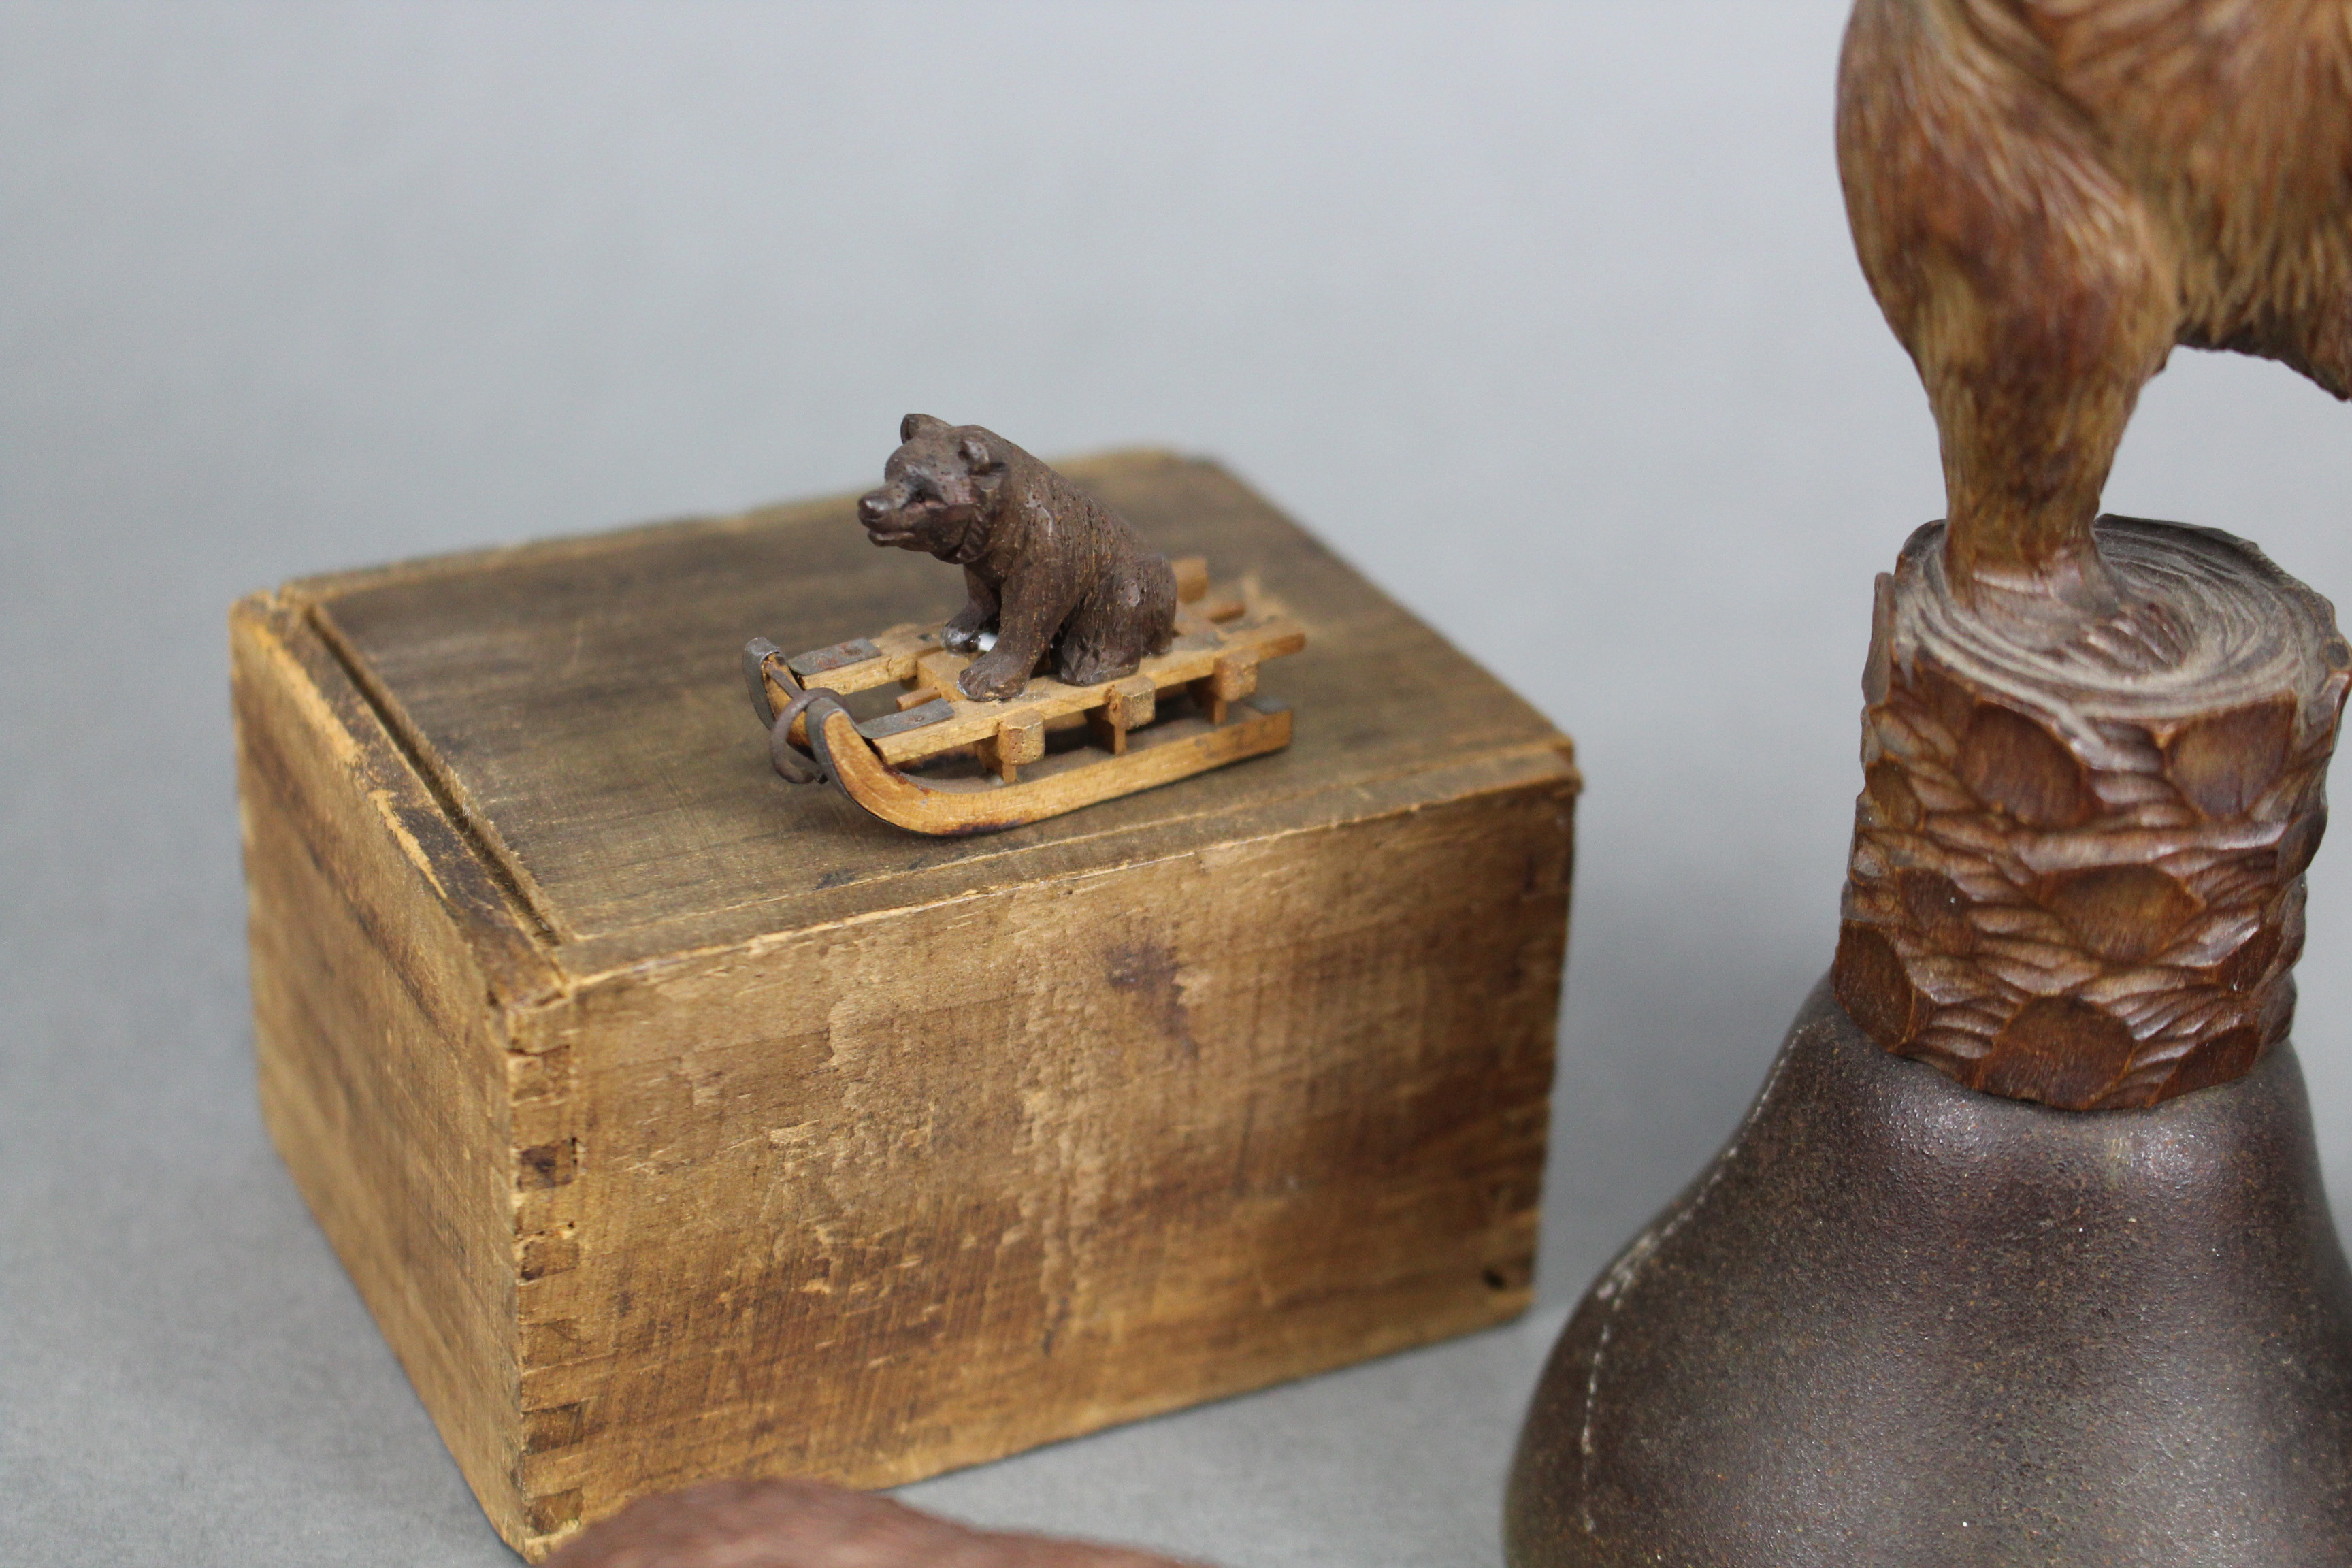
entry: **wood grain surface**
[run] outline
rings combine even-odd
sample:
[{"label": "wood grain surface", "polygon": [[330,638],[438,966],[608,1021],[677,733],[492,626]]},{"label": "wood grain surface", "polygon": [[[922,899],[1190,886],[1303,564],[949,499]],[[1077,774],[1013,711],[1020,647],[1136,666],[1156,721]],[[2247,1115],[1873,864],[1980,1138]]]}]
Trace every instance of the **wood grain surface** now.
[{"label": "wood grain surface", "polygon": [[261,1109],[275,1143],[493,1521],[510,1542],[527,1536],[521,1497],[510,1483],[520,1449],[513,1148],[509,1135],[508,1045],[514,1018],[562,994],[540,941],[297,612],[267,598],[244,602],[232,621],[233,679]]},{"label": "wood grain surface", "polygon": [[867,544],[849,498],[299,583],[284,590],[345,658],[415,758],[465,812],[557,941],[558,963],[577,974],[687,947],[895,907],[989,879],[1115,864],[1133,848],[1213,841],[1239,819],[1295,826],[1328,818],[1332,802],[1363,790],[1365,805],[1406,804],[1446,773],[1467,784],[1556,775],[1563,741],[1542,717],[1219,468],[1158,453],[1059,464],[1073,479],[1093,487],[1168,554],[1204,554],[1230,576],[1254,572],[1308,630],[1313,647],[1268,671],[1265,689],[1303,717],[1288,751],[1204,779],[982,840],[917,846],[849,803],[774,779],[736,673],[740,647],[756,633],[812,648],[906,621],[942,619],[961,603],[961,582],[934,561]]},{"label": "wood grain surface", "polygon": [[931,562],[867,545],[845,500],[313,580],[245,602],[233,617],[264,1100],[278,1143],[499,1531],[533,1558],[642,1493],[740,1473],[887,1484],[1496,1321],[1528,1300],[1578,779],[1564,736],[1218,468],[1147,453],[1066,465],[1165,549],[1259,574],[1308,631],[1307,650],[1268,668],[1261,689],[1293,705],[1288,750],[982,841],[911,841],[839,798],[778,781],[743,696],[739,651],[754,631],[814,647],[951,610],[961,585]]}]

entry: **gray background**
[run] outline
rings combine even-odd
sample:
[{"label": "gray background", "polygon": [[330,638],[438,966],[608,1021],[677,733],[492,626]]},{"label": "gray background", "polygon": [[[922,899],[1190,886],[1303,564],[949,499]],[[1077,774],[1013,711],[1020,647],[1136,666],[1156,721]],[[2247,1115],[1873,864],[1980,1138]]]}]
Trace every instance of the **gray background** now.
[{"label": "gray background", "polygon": [[[944,1479],[910,1495],[966,1516],[1126,1536],[1245,1565],[1493,1563],[1498,1468],[1545,1342],[1589,1276],[1725,1136],[1831,944],[1850,816],[1868,587],[1909,528],[1941,510],[1932,429],[1910,369],[1875,316],[1849,251],[1828,143],[1839,0],[1633,5],[44,5],[0,11],[0,1559],[11,1563],[500,1563],[493,1539],[260,1132],[252,1100],[221,617],[239,592],[328,567],[868,485],[907,408],[990,424],[1041,453],[1160,443],[1222,457],[1574,733],[1588,771],[1539,1312],[1526,1326]],[[2324,592],[2352,592],[2341,501],[2352,416],[2279,367],[2185,353],[2148,393],[2108,505],[2242,531]],[[2352,1180],[2352,868],[2339,838],[2315,865],[2300,1036],[2336,1187]]]}]

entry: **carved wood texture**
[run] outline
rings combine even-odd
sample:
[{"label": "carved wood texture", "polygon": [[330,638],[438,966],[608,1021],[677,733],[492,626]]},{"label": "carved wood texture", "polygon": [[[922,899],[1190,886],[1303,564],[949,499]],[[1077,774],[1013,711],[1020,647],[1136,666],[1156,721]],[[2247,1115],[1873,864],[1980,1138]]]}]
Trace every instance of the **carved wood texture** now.
[{"label": "carved wood texture", "polygon": [[1835,969],[1838,998],[1876,1041],[1976,1089],[2076,1110],[2140,1107],[2242,1075],[2289,1027],[2303,930],[2304,875],[2325,824],[2324,781],[2352,665],[2328,602],[2282,573],[2251,545],[2212,531],[2108,517],[2096,541],[2122,595],[2115,614],[2087,620],[2058,605],[1996,618],[1961,603],[1947,575],[1942,524],[1918,531],[1880,587],[1863,717],[1864,773]]},{"label": "carved wood texture", "polygon": [[990,837],[912,841],[839,795],[778,780],[730,657],[754,628],[790,626],[815,646],[952,610],[957,584],[930,560],[866,545],[847,499],[312,580],[246,601],[232,618],[262,1100],[278,1148],[497,1528],[532,1559],[639,1495],[719,1477],[793,1474],[879,1487],[1497,1322],[1529,1300],[1577,782],[1565,736],[1229,476],[1205,463],[1134,453],[1066,469],[1151,537],[1277,582],[1313,642],[1278,668],[1303,718],[1292,747],[1250,763]]},{"label": "carved wood texture", "polygon": [[2281,361],[2341,397],[2352,389],[2352,0],[1858,0],[1843,47],[1838,103],[1839,163],[1860,261],[1890,326],[1917,363],[1942,437],[1953,561],[1965,595],[1979,578],[2034,578],[2110,609],[2090,541],[2101,489],[2139,391],[2176,344],[2233,350]]}]

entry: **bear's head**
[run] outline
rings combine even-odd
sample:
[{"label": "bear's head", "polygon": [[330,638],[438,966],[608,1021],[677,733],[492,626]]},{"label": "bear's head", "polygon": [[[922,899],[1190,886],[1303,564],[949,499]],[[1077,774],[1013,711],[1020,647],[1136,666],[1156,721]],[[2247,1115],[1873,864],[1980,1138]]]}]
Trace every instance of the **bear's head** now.
[{"label": "bear's head", "polygon": [[927,415],[909,414],[901,421],[901,444],[887,462],[885,485],[859,499],[857,513],[873,543],[927,552],[945,561],[969,564],[986,551],[995,510],[996,494],[1007,468],[997,437],[978,426],[955,426]]}]

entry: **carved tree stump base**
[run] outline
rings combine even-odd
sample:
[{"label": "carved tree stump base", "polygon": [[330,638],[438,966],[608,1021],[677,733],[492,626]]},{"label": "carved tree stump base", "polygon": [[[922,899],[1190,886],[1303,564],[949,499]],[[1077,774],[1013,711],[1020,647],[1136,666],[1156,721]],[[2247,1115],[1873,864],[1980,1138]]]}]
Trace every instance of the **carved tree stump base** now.
[{"label": "carved tree stump base", "polygon": [[2289,1028],[2303,931],[2304,875],[2325,824],[2324,778],[2352,667],[2329,605],[2244,542],[2211,530],[2106,517],[2096,534],[2123,603],[2113,614],[2089,617],[2047,599],[1961,603],[1946,577],[1942,524],[1915,533],[1893,575],[1882,575],[1865,690],[1864,773],[1834,974],[1838,1000],[1874,1041],[1978,1089],[2077,1110],[2142,1107],[2243,1075]]}]

